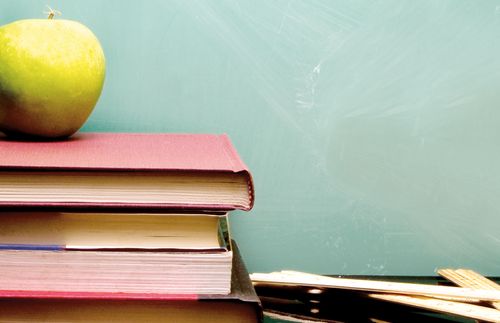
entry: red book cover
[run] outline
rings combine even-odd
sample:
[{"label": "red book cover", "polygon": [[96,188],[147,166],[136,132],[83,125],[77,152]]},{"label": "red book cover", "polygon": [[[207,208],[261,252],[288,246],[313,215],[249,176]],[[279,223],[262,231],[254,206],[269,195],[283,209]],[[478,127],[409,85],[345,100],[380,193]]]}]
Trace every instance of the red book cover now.
[{"label": "red book cover", "polygon": [[0,206],[40,206],[101,207],[137,207],[217,209],[240,209],[249,210],[253,206],[254,194],[253,184],[250,172],[239,156],[227,135],[203,134],[137,133],[79,133],[68,139],[60,141],[35,142],[11,140],[6,137],[0,137],[0,177],[9,173],[22,176],[49,172],[53,174],[76,174],[80,173],[101,174],[105,176],[119,172],[130,175],[137,174],[180,174],[182,180],[186,174],[194,176],[202,174],[210,181],[212,175],[221,174],[233,174],[245,180],[246,201],[230,205],[225,202],[196,202],[192,203],[180,201],[155,201],[141,203],[132,201],[106,201],[104,197],[98,202],[93,201],[89,202],[76,200],[62,201],[27,201],[11,199],[0,190]]}]

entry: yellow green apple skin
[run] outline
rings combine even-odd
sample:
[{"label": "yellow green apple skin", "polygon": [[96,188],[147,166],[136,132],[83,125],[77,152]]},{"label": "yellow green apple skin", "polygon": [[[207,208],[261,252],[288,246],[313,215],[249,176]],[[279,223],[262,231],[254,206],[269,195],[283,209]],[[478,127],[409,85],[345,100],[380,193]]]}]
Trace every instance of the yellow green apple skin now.
[{"label": "yellow green apple skin", "polygon": [[99,41],[89,29],[79,22],[55,19],[28,19],[14,22],[0,27],[0,130],[8,135],[48,138],[59,138],[71,136],[85,123],[97,103],[103,87],[105,76],[105,57]]}]

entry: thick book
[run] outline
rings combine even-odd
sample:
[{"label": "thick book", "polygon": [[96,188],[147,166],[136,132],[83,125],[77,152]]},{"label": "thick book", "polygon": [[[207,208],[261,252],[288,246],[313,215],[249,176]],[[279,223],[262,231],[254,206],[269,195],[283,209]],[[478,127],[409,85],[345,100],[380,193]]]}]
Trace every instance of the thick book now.
[{"label": "thick book", "polygon": [[231,280],[231,291],[228,295],[206,294],[180,295],[168,294],[136,293],[108,293],[74,292],[24,291],[0,291],[0,316],[3,320],[11,322],[165,322],[249,322],[258,322],[262,320],[262,310],[260,301],[251,283],[247,270],[234,240],[232,244],[234,253]]},{"label": "thick book", "polygon": [[0,289],[4,290],[32,292],[41,290],[55,292],[80,292],[178,294],[188,295],[199,294],[228,294],[230,290],[233,254],[227,222],[227,215],[209,214],[185,214],[85,213],[35,212],[15,212],[5,211],[0,213]]},{"label": "thick book", "polygon": [[211,134],[80,133],[66,140],[39,142],[17,141],[0,136],[0,207],[137,208],[158,209],[250,210],[254,202],[254,188],[251,174],[227,136]]}]

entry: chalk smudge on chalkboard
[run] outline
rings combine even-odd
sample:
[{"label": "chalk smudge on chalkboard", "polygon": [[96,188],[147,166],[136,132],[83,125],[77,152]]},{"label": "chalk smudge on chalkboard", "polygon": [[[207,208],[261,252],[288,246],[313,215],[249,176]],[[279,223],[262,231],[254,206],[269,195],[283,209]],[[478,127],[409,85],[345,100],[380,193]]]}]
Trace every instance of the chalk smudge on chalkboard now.
[{"label": "chalk smudge on chalkboard", "polygon": [[[497,219],[500,208],[496,201],[500,190],[500,153],[498,149],[498,87],[500,80],[498,34],[498,19],[491,18],[493,5],[479,6],[473,2],[393,1],[384,2],[288,1],[230,2],[186,1],[179,5],[196,18],[196,27],[241,73],[243,82],[252,89],[264,107],[255,110],[265,117],[253,119],[261,139],[265,138],[265,152],[255,157],[273,179],[267,191],[275,225],[285,225],[290,218],[295,221],[290,234],[315,233],[307,241],[332,258],[349,258],[348,269],[364,267],[367,273],[399,272],[409,274],[430,269],[429,264],[464,262],[484,264],[483,272],[497,268],[498,262],[487,257],[496,253],[497,243],[488,237],[498,237],[500,223]],[[425,258],[425,263],[409,265],[411,258]],[[349,252],[365,259],[364,264],[348,256]],[[287,185],[286,193],[274,193],[281,185]],[[313,224],[302,218],[304,213],[315,220]],[[277,240],[273,244],[290,243]]]},{"label": "chalk smudge on chalkboard", "polygon": [[304,87],[298,89],[296,96],[296,100],[299,109],[308,110],[314,108],[315,102],[315,97],[316,87],[318,83],[318,80],[321,69],[321,63],[318,63],[313,69],[306,77],[304,81]]}]

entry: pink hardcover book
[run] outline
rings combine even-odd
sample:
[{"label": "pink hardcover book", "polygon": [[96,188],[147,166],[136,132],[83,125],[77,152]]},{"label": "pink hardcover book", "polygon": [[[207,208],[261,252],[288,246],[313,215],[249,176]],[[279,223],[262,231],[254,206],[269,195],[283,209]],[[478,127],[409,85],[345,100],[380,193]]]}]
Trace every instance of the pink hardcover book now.
[{"label": "pink hardcover book", "polygon": [[253,207],[254,192],[251,174],[226,135],[200,134],[186,134],[104,133],[80,133],[65,141],[32,142],[11,140],[0,136],[0,207],[64,207],[87,208],[136,208],[230,210],[236,209],[249,210]]},{"label": "pink hardcover book", "polygon": [[[226,294],[209,294],[185,293],[177,294],[167,291],[160,293],[140,292],[93,292],[85,290],[76,291],[36,290],[31,289],[7,290],[0,286],[0,315],[3,320],[17,322],[149,322],[182,321],[197,322],[262,322],[262,306],[253,286],[236,243],[233,240],[234,254],[232,258],[231,275],[227,278],[230,283],[230,292]],[[93,281],[89,281],[87,287],[93,286]],[[189,284],[189,280],[184,283]]]}]

